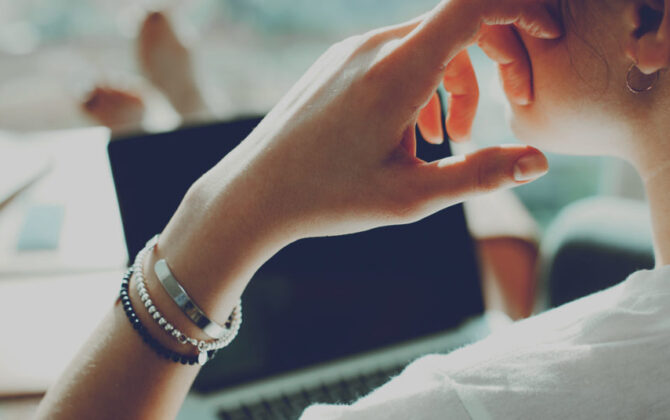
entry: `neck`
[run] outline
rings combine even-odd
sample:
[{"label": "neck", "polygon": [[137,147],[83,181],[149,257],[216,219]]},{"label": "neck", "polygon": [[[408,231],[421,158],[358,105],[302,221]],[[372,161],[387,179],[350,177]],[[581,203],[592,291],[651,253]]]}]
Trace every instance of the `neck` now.
[{"label": "neck", "polygon": [[670,264],[670,193],[670,152],[662,151],[657,150],[653,157],[642,164],[637,165],[640,173],[644,182],[650,208],[654,238],[654,243],[656,266],[659,267]]}]

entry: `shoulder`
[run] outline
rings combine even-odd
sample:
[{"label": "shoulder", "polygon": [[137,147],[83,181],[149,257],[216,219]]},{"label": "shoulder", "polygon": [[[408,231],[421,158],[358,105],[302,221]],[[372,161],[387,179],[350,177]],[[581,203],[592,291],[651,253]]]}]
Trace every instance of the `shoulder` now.
[{"label": "shoulder", "polygon": [[363,420],[372,419],[434,419],[447,417],[457,419],[500,418],[626,418],[647,417],[670,412],[670,392],[665,385],[670,381],[670,370],[662,369],[670,343],[670,268],[662,270],[638,272],[622,284],[512,325],[479,342],[446,355],[427,355],[409,364],[401,374],[351,406],[314,406],[307,409],[301,419]]},{"label": "shoulder", "polygon": [[441,361],[441,369],[450,379],[457,394],[469,412],[486,412],[496,418],[520,417],[527,418],[556,418],[561,417],[590,418],[626,418],[653,417],[670,411],[670,390],[665,386],[670,380],[670,369],[659,369],[667,363],[667,349],[670,345],[670,279],[667,270],[637,272],[620,285],[516,324],[480,342],[456,352]]}]

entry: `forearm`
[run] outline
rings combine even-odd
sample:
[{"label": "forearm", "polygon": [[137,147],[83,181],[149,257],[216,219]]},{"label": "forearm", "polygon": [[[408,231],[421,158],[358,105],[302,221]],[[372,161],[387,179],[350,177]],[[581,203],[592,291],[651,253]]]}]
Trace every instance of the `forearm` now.
[{"label": "forearm", "polygon": [[[174,418],[199,370],[199,365],[184,365],[170,361],[156,354],[131,326],[118,300],[106,317],[55,384],[51,387],[40,406],[38,418],[94,418]],[[167,319],[187,335],[200,339],[210,339],[184,316],[164,290],[153,273],[153,263],[160,258],[166,258],[173,270],[175,276],[191,296],[211,318],[222,324],[239,298],[250,277],[272,252],[272,247],[262,240],[262,223],[251,224],[244,221],[245,217],[253,217],[252,211],[246,208],[243,197],[230,198],[234,204],[225,208],[220,204],[206,203],[199,192],[191,191],[165,230],[156,250],[148,255],[144,271],[146,284],[154,304]],[[131,302],[141,322],[152,336],[168,349],[184,354],[194,354],[195,348],[180,344],[161,329],[144,308],[135,287],[129,287]],[[206,229],[202,228],[207,218],[216,217],[222,212],[229,216]],[[135,279],[131,279],[131,286],[135,285]]]},{"label": "forearm", "polygon": [[37,419],[72,419],[79,418],[114,419],[125,418],[129,419],[170,418],[175,416],[199,369],[197,365],[187,366],[170,362],[156,355],[130,326],[122,309],[117,303],[111,310],[58,380],[49,390],[39,407]]}]

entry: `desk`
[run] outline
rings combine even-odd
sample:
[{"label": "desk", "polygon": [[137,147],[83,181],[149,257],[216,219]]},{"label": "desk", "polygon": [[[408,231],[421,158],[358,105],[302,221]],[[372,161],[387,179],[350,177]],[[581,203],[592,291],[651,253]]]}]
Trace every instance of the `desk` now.
[{"label": "desk", "polygon": [[[52,170],[0,209],[0,323],[3,337],[0,341],[0,398],[42,394],[64,368],[114,301],[127,260],[122,228],[106,151],[109,135],[107,129],[91,128],[13,136],[13,141],[52,157]],[[17,238],[28,208],[41,204],[63,206],[64,214],[57,248],[52,250],[30,251],[17,251]],[[33,399],[0,400],[0,419],[10,415],[7,411],[9,406],[28,407]]]},{"label": "desk", "polygon": [[[5,278],[37,273],[48,274],[118,268],[127,261],[124,238],[106,150],[110,132],[103,128],[83,129],[56,131],[14,136],[11,140],[36,154],[49,156],[51,163],[50,171],[27,189],[0,209],[0,281]],[[58,248],[54,250],[23,252],[17,250],[17,240],[28,209],[40,205],[63,206],[64,215]]]}]

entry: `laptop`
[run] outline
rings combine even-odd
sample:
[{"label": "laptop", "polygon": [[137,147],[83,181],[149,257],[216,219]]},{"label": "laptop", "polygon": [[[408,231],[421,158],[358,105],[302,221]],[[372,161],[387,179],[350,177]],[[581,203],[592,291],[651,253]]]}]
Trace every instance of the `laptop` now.
[{"label": "laptop", "polygon": [[[449,351],[482,338],[489,331],[482,319],[483,305],[476,257],[461,206],[456,205],[411,225],[384,227],[365,232],[337,237],[304,239],[286,247],[259,269],[243,295],[244,322],[237,338],[202,369],[180,413],[183,419],[295,419],[311,403],[348,403],[366,394],[400,372],[407,363],[424,354]],[[163,229],[189,186],[242,140],[260,121],[260,116],[208,125],[182,128],[176,131],[123,138],[110,142],[108,149],[129,255],[134,256],[149,238]],[[427,144],[418,134],[418,157],[431,161],[451,155],[449,142],[439,145]]]}]

